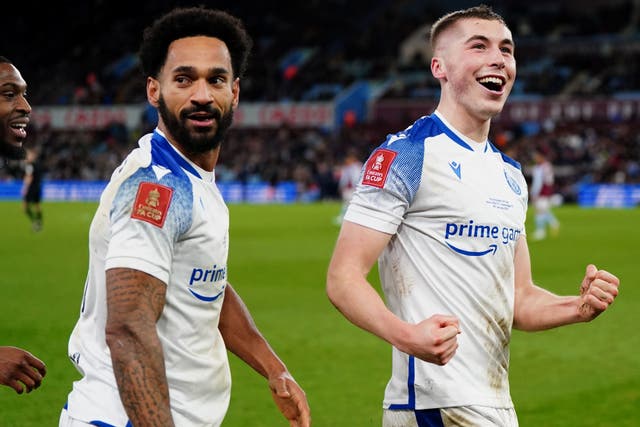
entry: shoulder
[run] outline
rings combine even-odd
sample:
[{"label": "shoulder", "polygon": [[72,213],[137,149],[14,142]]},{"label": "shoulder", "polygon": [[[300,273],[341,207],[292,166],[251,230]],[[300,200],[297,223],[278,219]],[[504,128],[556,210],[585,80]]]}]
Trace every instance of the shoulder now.
[{"label": "shoulder", "polygon": [[492,144],[490,143],[491,150],[496,153],[499,154],[501,159],[506,165],[519,171],[523,171],[520,163],[514,159],[504,153]]},{"label": "shoulder", "polygon": [[416,120],[412,125],[401,131],[387,135],[386,139],[380,147],[393,149],[398,151],[405,150],[414,150],[419,148],[426,138],[432,137],[444,133],[439,121],[432,116],[424,116]]},{"label": "shoulder", "polygon": [[502,160],[504,161],[504,163],[519,171],[523,171],[520,163],[514,159],[505,154],[501,152],[500,152]]},{"label": "shoulder", "polygon": [[395,168],[410,170],[421,169],[422,167],[425,154],[425,144],[432,138],[445,133],[444,129],[441,122],[433,115],[421,117],[411,125],[405,129],[399,132],[387,135],[386,139],[370,157],[369,162],[382,154],[387,157],[391,156]]},{"label": "shoulder", "polygon": [[113,196],[111,208],[111,214],[129,216],[131,212],[137,210],[144,211],[146,215],[158,214],[162,210],[162,216],[176,223],[176,230],[186,230],[191,220],[193,205],[193,184],[187,175],[179,168],[167,164],[165,156],[153,149],[152,144],[143,137],[140,142],[140,147],[133,150],[114,173],[109,186]]},{"label": "shoulder", "polygon": [[412,200],[422,180],[422,171],[424,163],[425,142],[430,136],[439,135],[442,131],[437,121],[433,120],[432,116],[424,116],[402,131],[387,135],[383,143],[372,152],[365,164],[361,180],[362,187],[376,187],[401,196],[406,200]]},{"label": "shoulder", "polygon": [[[404,130],[394,133],[388,134],[383,142],[374,150],[369,158],[368,163],[382,163],[387,162],[390,166],[392,162],[395,167],[399,165],[421,167],[424,154],[424,143],[427,138],[442,133],[437,122],[433,120],[431,116],[423,116]],[[420,159],[420,163],[415,161]]]}]

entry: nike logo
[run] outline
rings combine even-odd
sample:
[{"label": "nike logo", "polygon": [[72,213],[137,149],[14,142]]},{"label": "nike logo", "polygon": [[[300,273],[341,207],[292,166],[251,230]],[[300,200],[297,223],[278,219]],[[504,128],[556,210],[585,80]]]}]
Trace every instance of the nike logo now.
[{"label": "nike logo", "polygon": [[461,179],[461,165],[454,161],[453,161],[449,163],[449,165],[458,178]]}]

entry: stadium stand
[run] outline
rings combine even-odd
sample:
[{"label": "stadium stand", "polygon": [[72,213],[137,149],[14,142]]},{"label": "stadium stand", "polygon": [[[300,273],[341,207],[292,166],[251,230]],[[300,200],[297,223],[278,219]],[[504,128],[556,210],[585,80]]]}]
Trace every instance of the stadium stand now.
[{"label": "stadium stand", "polygon": [[[431,106],[440,89],[428,70],[429,49],[426,39],[431,21],[445,11],[473,4],[467,1],[365,0],[313,0],[304,2],[282,1],[275,8],[267,2],[227,1],[216,5],[243,18],[256,43],[241,93],[242,103],[276,103],[335,102],[354,88],[366,87],[368,112],[363,116],[344,115],[333,128],[284,126],[259,128],[233,127],[225,144],[217,171],[219,181],[270,182],[296,181],[300,194],[316,194],[322,198],[336,197],[336,170],[349,146],[356,148],[362,157],[383,140],[386,132],[399,130],[417,118],[413,110],[394,119],[369,113],[390,102]],[[586,182],[640,183],[640,30],[640,2],[629,0],[601,0],[560,2],[544,0],[526,3],[503,1],[488,2],[510,23],[516,43],[518,78],[511,101],[541,102],[545,100],[628,100],[627,114],[567,119],[561,117],[502,122],[494,126],[492,140],[521,163],[529,166],[533,144],[546,147],[557,169],[560,191],[567,201],[575,201],[578,184]],[[152,2],[63,1],[56,6],[65,11],[52,20],[50,12],[17,13],[9,29],[13,42],[2,53],[18,63],[29,84],[30,100],[36,110],[39,106],[97,106],[145,103],[144,86],[135,54],[144,25],[170,7],[196,3],[161,0]],[[63,130],[34,125],[30,142],[44,147],[48,179],[105,180],[142,133],[153,127],[153,119],[140,115],[140,124],[133,129],[116,122],[99,129]],[[425,106],[420,114],[431,113]]]}]

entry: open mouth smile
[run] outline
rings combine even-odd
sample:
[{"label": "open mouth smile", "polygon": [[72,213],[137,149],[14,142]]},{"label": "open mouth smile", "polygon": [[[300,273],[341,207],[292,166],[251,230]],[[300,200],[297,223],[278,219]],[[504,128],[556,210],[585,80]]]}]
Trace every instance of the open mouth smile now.
[{"label": "open mouth smile", "polygon": [[506,83],[505,79],[501,77],[495,76],[486,76],[488,77],[483,77],[477,80],[479,83],[492,92],[496,92],[501,93]]},{"label": "open mouth smile", "polygon": [[9,126],[11,129],[13,134],[18,138],[22,138],[22,139],[26,138],[27,134],[26,130],[27,126],[27,122],[25,121],[17,121],[10,123]]}]

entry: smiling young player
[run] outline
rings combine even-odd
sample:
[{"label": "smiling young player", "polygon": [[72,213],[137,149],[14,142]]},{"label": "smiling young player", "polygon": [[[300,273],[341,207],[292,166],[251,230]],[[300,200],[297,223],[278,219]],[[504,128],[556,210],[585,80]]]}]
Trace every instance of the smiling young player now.
[{"label": "smiling young player", "polygon": [[[530,331],[546,329],[572,323],[590,321],[608,308],[618,293],[618,278],[589,264],[580,288],[580,296],[557,296],[533,284],[524,224],[527,210],[527,186],[518,163],[498,151],[488,140],[491,119],[501,111],[516,78],[513,38],[502,17],[483,5],[445,15],[431,27],[432,53],[431,72],[441,85],[441,97],[435,113],[421,118],[405,130],[388,136],[385,142],[371,154],[344,219],[327,275],[327,292],[331,301],[350,321],[393,345],[392,374],[384,395],[383,427],[414,427],[460,425],[513,427],[519,425],[508,388],[509,346],[512,327]],[[388,308],[366,278],[377,259]]]}]

